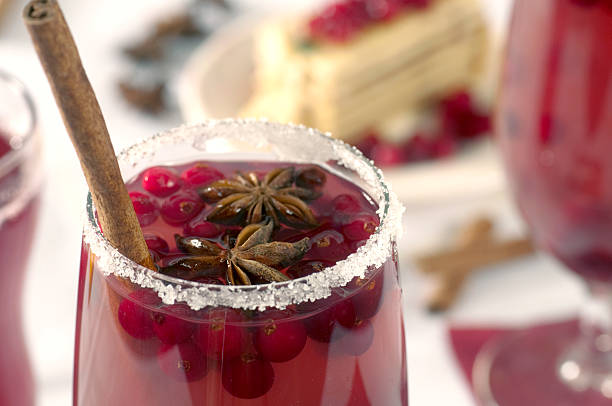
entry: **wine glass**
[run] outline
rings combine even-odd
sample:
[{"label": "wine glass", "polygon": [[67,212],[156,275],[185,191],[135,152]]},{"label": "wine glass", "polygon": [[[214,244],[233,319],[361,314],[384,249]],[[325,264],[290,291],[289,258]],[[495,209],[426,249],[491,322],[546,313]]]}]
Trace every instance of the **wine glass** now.
[{"label": "wine glass", "polygon": [[589,303],[585,304],[579,323],[552,328],[534,328],[488,344],[477,359],[474,372],[475,391],[485,405],[603,405],[612,403],[612,160],[609,156],[612,146],[612,2],[605,0],[516,0],[497,109],[496,132],[510,182],[521,212],[530,227],[534,239],[541,249],[550,253],[580,277],[589,291]]},{"label": "wine glass", "polygon": [[[225,120],[178,128],[150,138],[131,147],[119,155],[119,163],[131,193],[139,193],[137,212],[146,235],[151,229],[157,233],[149,246],[153,253],[173,253],[177,213],[163,211],[176,197],[189,196],[189,183],[204,176],[243,173],[251,179],[272,168],[312,165],[328,170],[326,183],[312,209],[319,214],[332,204],[329,195],[354,191],[379,208],[380,225],[343,261],[337,252],[342,243],[339,231],[328,227],[326,240],[310,235],[318,253],[325,257],[322,268],[289,281],[247,286],[221,285],[217,274],[187,280],[141,267],[118,253],[102,236],[89,197],[81,258],[75,355],[74,404],[91,406],[115,404],[232,405],[369,405],[404,406],[408,405],[404,334],[395,240],[401,223],[402,206],[384,182],[379,171],[355,149],[320,133],[303,127],[248,120]],[[231,224],[223,232],[228,238],[208,239],[221,246],[231,246]],[[177,181],[156,183],[157,174],[172,179],[172,173],[181,174]],[[179,207],[183,214],[203,204],[192,201]],[[149,217],[146,208],[161,204],[161,215]],[[189,233],[212,233],[189,222]],[[279,226],[277,235],[297,232]],[[242,240],[242,231],[235,237],[235,244]],[[151,190],[146,205],[142,195]]]},{"label": "wine glass", "polygon": [[36,115],[32,101],[23,84],[11,75],[0,70],[0,304],[3,310],[0,314],[0,321],[4,327],[0,331],[0,340],[4,344],[0,356],[0,404],[15,405],[34,405],[34,386],[23,332],[22,311],[22,290],[39,207],[40,173],[40,157]]}]

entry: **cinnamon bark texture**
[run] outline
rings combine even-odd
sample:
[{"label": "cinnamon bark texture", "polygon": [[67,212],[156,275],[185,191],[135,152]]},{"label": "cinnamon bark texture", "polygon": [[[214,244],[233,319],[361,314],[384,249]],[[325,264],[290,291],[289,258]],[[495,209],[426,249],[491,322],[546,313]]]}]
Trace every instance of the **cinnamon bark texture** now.
[{"label": "cinnamon bark texture", "polygon": [[125,256],[142,265],[154,269],[154,264],[151,258],[119,168],[105,122],[95,95],[82,65],[78,51],[59,5],[55,0],[36,0],[27,4],[23,13],[23,18],[50,84],[65,125],[80,160],[82,168],[90,189],[104,235],[113,246]]}]

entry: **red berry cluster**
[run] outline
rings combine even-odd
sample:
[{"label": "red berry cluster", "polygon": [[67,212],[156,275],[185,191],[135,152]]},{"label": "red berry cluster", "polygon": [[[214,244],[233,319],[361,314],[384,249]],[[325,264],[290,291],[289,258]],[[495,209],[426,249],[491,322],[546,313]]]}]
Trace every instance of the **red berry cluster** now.
[{"label": "red berry cluster", "polygon": [[[135,341],[132,346],[153,348],[139,351],[144,354],[155,354],[159,368],[167,375],[175,380],[191,382],[203,379],[211,369],[218,369],[221,374],[223,387],[234,396],[244,399],[252,399],[262,396],[270,390],[274,382],[275,374],[273,364],[289,361],[300,355],[309,338],[322,343],[343,340],[340,347],[345,355],[358,356],[367,351],[373,341],[374,331],[370,320],[378,311],[382,295],[383,275],[382,270],[376,277],[368,281],[358,279],[349,287],[357,293],[347,299],[336,295],[317,303],[311,303],[281,311],[277,310],[249,313],[231,309],[207,309],[197,312],[182,304],[164,306],[154,292],[145,289],[133,291],[119,303],[117,315],[119,323],[127,335],[126,339]],[[306,314],[306,318],[299,318],[299,314]]]},{"label": "red berry cluster", "polygon": [[[139,354],[157,357],[159,369],[173,379],[192,382],[202,380],[212,368],[220,372],[223,387],[236,398],[251,399],[262,396],[272,388],[275,377],[275,363],[287,362],[299,356],[309,339],[323,344],[342,339],[340,347],[344,355],[357,356],[367,351],[373,342],[374,330],[370,319],[376,315],[380,306],[385,269],[369,280],[356,279],[340,293],[315,303],[308,303],[281,311],[247,312],[225,308],[217,308],[194,311],[184,304],[163,305],[155,293],[144,289],[134,291],[122,299],[117,309],[117,319],[131,348],[137,348]],[[148,169],[136,180],[128,185],[135,210],[145,235],[146,242],[156,262],[162,262],[181,254],[173,242],[163,239],[175,234],[207,238],[220,243],[224,235],[231,239],[239,231],[236,227],[216,224],[206,221],[205,216],[209,209],[196,193],[196,189],[226,177],[220,168],[201,163],[188,166],[181,172],[169,167],[155,167]],[[300,278],[322,270],[346,258],[367,240],[379,225],[379,219],[357,188],[344,191],[331,185],[334,195],[328,197],[323,189],[330,181],[323,170],[316,167],[304,167],[297,171],[296,184],[301,187],[320,191],[322,195],[317,209],[319,226],[309,231],[281,226],[275,232],[274,240],[292,242],[310,236],[309,250],[300,262],[282,270],[291,278]],[[196,281],[212,284],[227,283],[221,275],[212,274]]]},{"label": "red berry cluster", "polygon": [[376,132],[368,132],[356,145],[366,156],[374,161],[377,166],[388,167],[408,163],[447,157],[453,155],[461,144],[468,140],[476,138],[487,133],[491,128],[490,117],[476,109],[469,93],[462,91],[447,97],[440,102],[438,108],[439,125],[437,130],[432,133],[418,132],[412,135],[403,143],[388,142],[380,139]]},{"label": "red berry cluster", "polygon": [[337,42],[343,42],[352,38],[367,26],[383,21],[389,21],[405,10],[423,8],[428,6],[431,0],[343,0],[330,5],[310,19],[308,24],[310,36],[314,39],[322,39]]}]

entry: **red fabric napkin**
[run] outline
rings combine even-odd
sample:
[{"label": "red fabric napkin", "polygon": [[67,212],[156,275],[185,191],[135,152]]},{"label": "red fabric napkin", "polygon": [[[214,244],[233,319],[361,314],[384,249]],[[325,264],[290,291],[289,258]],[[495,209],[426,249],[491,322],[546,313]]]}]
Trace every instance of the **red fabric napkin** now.
[{"label": "red fabric napkin", "polygon": [[[566,321],[534,326],[527,329],[469,328],[454,326],[449,327],[449,338],[460,366],[472,388],[472,373],[476,358],[483,346],[490,342],[504,343],[510,350],[504,353],[501,363],[505,368],[496,368],[490,376],[492,385],[496,388],[496,399],[500,406],[577,406],[589,406],[612,405],[612,400],[605,398],[595,391],[576,392],[571,390],[563,383],[557,379],[557,361],[579,332],[578,320]],[[522,340],[511,340],[521,334]]]}]

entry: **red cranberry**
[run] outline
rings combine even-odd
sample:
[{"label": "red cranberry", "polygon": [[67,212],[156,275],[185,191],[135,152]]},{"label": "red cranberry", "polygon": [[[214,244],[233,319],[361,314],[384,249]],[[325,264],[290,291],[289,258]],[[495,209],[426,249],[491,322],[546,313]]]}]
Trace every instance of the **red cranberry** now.
[{"label": "red cranberry", "polygon": [[142,304],[153,306],[159,304],[160,300],[156,293],[150,290],[142,289],[130,293],[127,298],[124,298],[120,303],[118,309],[118,318],[119,322],[125,331],[131,336],[138,339],[148,339],[154,336],[152,312]]},{"label": "red cranberry", "polygon": [[296,178],[296,186],[309,189],[317,190],[324,186],[326,182],[326,174],[320,169],[316,167],[311,167],[300,170]]},{"label": "red cranberry", "polygon": [[201,379],[208,373],[206,358],[200,349],[194,344],[190,342],[174,345],[165,345],[161,347],[157,357],[160,368],[169,376],[178,381],[182,381],[193,382]]},{"label": "red cranberry", "polygon": [[385,20],[389,20],[396,16],[401,10],[402,6],[398,1],[394,0],[364,0],[366,4],[367,11],[370,18],[375,21]]},{"label": "red cranberry", "polygon": [[322,311],[307,318],[303,322],[308,336],[317,341],[326,343],[337,340],[339,338],[343,335],[343,330],[339,328],[335,315],[334,308],[330,307]]},{"label": "red cranberry", "polygon": [[401,145],[390,143],[381,143],[373,148],[369,157],[373,160],[376,165],[382,167],[387,167],[396,166],[404,162],[405,162],[406,158],[403,146]]},{"label": "red cranberry", "polygon": [[457,142],[453,137],[449,136],[439,136],[433,141],[432,146],[432,156],[436,158],[442,158],[452,156],[456,152],[457,148]]},{"label": "red cranberry", "polygon": [[208,315],[208,320],[201,325],[196,336],[196,342],[207,356],[214,359],[228,359],[236,357],[241,354],[243,340],[245,333],[241,327],[231,323],[241,323],[243,320],[239,313],[233,310],[211,310]]},{"label": "red cranberry", "polygon": [[196,282],[204,284],[219,285],[224,285],[226,284],[217,277],[207,276],[202,276],[204,277],[199,277],[192,280]]},{"label": "red cranberry", "polygon": [[181,174],[181,178],[185,183],[187,185],[191,187],[199,187],[207,185],[213,182],[225,178],[224,174],[218,170],[212,167],[208,166],[204,164],[199,163],[186,170]]},{"label": "red cranberry", "polygon": [[245,354],[234,359],[224,363],[222,370],[222,382],[223,386],[229,393],[238,398],[245,399],[254,399],[262,396],[270,390],[274,381],[274,371],[270,362],[258,358],[252,354]]},{"label": "red cranberry", "polygon": [[425,160],[431,158],[432,154],[432,143],[427,135],[418,133],[408,139],[404,144],[404,156],[407,162],[415,162]]},{"label": "red cranberry", "polygon": [[180,187],[180,179],[175,173],[165,168],[159,167],[154,167],[146,170],[143,174],[142,185],[144,189],[156,196],[161,197],[166,197],[177,191]]},{"label": "red cranberry", "polygon": [[191,314],[190,308],[182,304],[176,304],[165,308],[170,314],[158,312],[154,314],[153,318],[154,322],[153,327],[156,335],[162,343],[171,345],[187,341],[192,335],[195,328],[194,324],[179,317],[181,316],[185,317]]},{"label": "red cranberry", "polygon": [[169,225],[181,225],[192,219],[201,211],[204,206],[204,204],[198,196],[190,193],[182,192],[171,197],[163,203],[161,210],[162,217]]},{"label": "red cranberry", "polygon": [[337,320],[339,324],[346,328],[351,328],[355,325],[356,321],[356,317],[355,310],[353,303],[349,300],[342,300],[335,305],[333,309],[335,319]]},{"label": "red cranberry", "polygon": [[372,214],[363,214],[358,216],[351,222],[347,224],[342,227],[342,232],[347,239],[354,241],[360,241],[368,239],[370,235],[374,233],[379,224],[379,220],[377,216]]},{"label": "red cranberry", "polygon": [[361,279],[357,279],[354,284],[361,288],[359,292],[351,299],[354,306],[356,315],[358,319],[368,319],[374,316],[378,311],[380,307],[383,287],[384,276],[384,272],[382,269],[377,276],[368,281]]},{"label": "red cranberry", "polygon": [[169,250],[168,243],[162,238],[158,236],[154,235],[149,235],[145,234],[145,241],[149,249],[161,255],[168,254]]},{"label": "red cranberry", "polygon": [[307,276],[321,271],[328,267],[333,265],[333,263],[325,261],[304,261],[296,264],[291,267],[287,270],[287,274],[290,278],[295,279]]},{"label": "red cranberry", "polygon": [[306,341],[306,332],[304,327],[300,321],[279,321],[272,317],[266,320],[265,325],[258,327],[255,333],[254,340],[255,347],[263,359],[274,362],[285,362],[294,358],[301,352],[305,345]]},{"label": "red cranberry", "polygon": [[191,221],[184,226],[183,231],[184,236],[192,236],[206,238],[214,238],[220,235],[224,231],[218,225],[199,218]]},{"label": "red cranberry", "polygon": [[341,339],[338,346],[344,352],[350,355],[357,356],[361,355],[369,349],[373,341],[374,333],[374,328],[369,320],[357,320]]},{"label": "red cranberry", "polygon": [[327,230],[317,234],[310,239],[309,244],[310,248],[305,257],[307,259],[328,261],[333,263],[345,259],[351,253],[350,248],[346,242],[343,235],[337,231],[333,230]]},{"label": "red cranberry", "polygon": [[153,223],[157,219],[159,215],[159,211],[157,205],[146,194],[138,192],[131,192],[129,195],[133,205],[136,214],[141,227],[147,226]]},{"label": "red cranberry", "polygon": [[369,132],[355,145],[364,155],[370,159],[372,159],[372,152],[375,147],[380,144],[380,140],[378,134],[374,132]]},{"label": "red cranberry", "polygon": [[353,214],[361,212],[362,209],[359,200],[355,196],[347,194],[341,194],[334,198],[332,202],[333,211],[339,214]]}]

